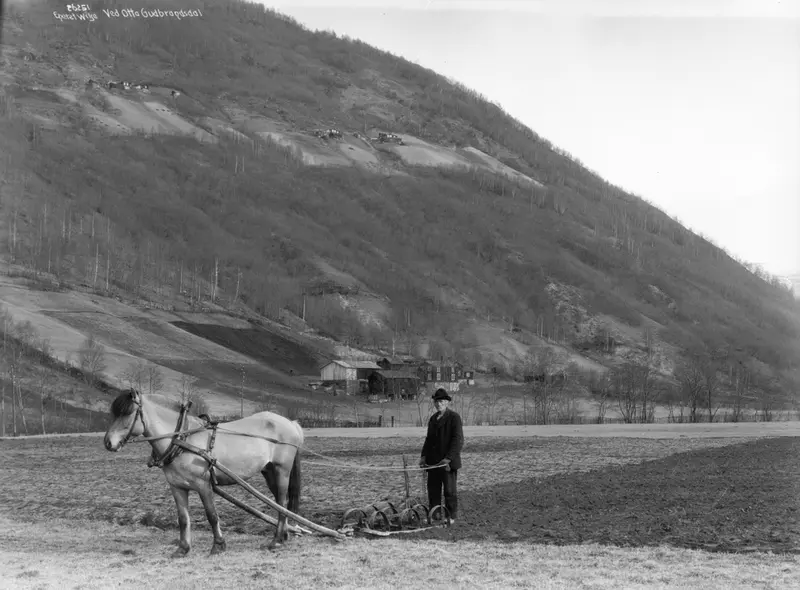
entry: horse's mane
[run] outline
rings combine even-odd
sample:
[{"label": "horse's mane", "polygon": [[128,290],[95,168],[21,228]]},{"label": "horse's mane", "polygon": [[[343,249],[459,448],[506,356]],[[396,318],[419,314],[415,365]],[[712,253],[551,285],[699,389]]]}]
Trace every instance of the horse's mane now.
[{"label": "horse's mane", "polygon": [[135,390],[129,389],[119,394],[113,401],[111,405],[111,413],[116,418],[132,414],[135,410],[135,404],[130,394]]},{"label": "horse's mane", "polygon": [[[113,401],[111,405],[111,413],[116,418],[132,414],[136,409],[136,405],[130,394],[137,390],[131,389],[127,389],[118,395]],[[149,400],[153,401],[158,405],[169,409],[178,412],[180,411],[180,402],[171,399],[159,394],[142,394]]]}]

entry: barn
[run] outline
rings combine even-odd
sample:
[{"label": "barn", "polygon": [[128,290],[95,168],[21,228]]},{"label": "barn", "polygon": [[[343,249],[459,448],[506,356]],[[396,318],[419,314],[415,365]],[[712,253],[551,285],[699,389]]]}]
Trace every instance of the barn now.
[{"label": "barn", "polygon": [[419,391],[419,378],[414,370],[398,370],[382,369],[371,374],[369,378],[369,392],[373,395],[377,395],[394,399],[415,399]]},{"label": "barn", "polygon": [[346,389],[348,395],[352,395],[361,392],[366,393],[368,390],[368,380],[371,374],[381,369],[375,362],[359,360],[342,360],[338,359],[329,362],[320,369],[320,374],[322,382],[330,382],[341,383]]}]

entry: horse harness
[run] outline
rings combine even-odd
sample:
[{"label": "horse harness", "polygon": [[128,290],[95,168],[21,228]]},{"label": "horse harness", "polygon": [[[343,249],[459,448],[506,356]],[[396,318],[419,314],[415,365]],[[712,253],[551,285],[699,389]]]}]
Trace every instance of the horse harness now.
[{"label": "horse harness", "polygon": [[[190,431],[183,431],[188,411],[193,403],[190,399],[187,404],[182,404],[174,433],[170,441],[170,444],[164,453],[159,456],[154,446],[151,455],[146,465],[150,468],[155,467],[162,468],[173,462],[185,449],[180,443],[184,442]],[[141,404],[138,410],[141,415]]]},{"label": "horse harness", "polygon": [[[200,449],[186,443],[186,437],[194,431],[183,429],[186,425],[186,417],[192,404],[191,399],[186,405],[182,403],[174,434],[171,438],[170,444],[165,452],[159,456],[154,448],[147,464],[150,468],[154,467],[163,468],[167,466],[186,450],[199,454]],[[205,421],[204,428],[211,431],[205,457],[211,456],[215,443],[219,421],[211,420],[207,413],[197,416]],[[209,460],[209,472],[213,486],[219,485],[214,467],[215,460]]]},{"label": "horse harness", "polygon": [[[208,441],[207,454],[211,456],[215,442],[219,421],[212,421],[209,416],[205,414],[198,416],[205,421],[205,425],[207,429],[211,428],[211,434]],[[212,484],[215,488],[218,484],[215,467],[216,460],[212,461],[209,461],[209,473]]]},{"label": "horse harness", "polygon": [[[184,429],[188,412],[192,404],[190,399],[186,404],[182,404],[174,433],[170,437],[170,444],[163,454],[158,454],[154,446],[147,464],[149,468],[155,467],[162,468],[167,466],[186,450],[190,450],[191,445],[187,445],[185,438],[194,431]],[[123,445],[130,441],[137,420],[142,421],[142,425],[146,430],[141,402],[136,401],[136,412],[127,433],[122,441]],[[218,423],[207,420],[206,429],[210,426],[214,429],[210,438],[208,452],[212,450],[216,434],[216,428]]]},{"label": "horse harness", "polygon": [[[185,451],[190,451],[203,457],[209,462],[209,472],[212,486],[219,486],[215,468],[216,460],[212,455],[217,433],[219,421],[213,421],[206,413],[198,416],[205,422],[204,428],[211,431],[205,453],[200,449],[186,442],[186,438],[195,431],[185,430],[187,413],[193,403],[190,399],[187,404],[182,404],[174,433],[170,440],[170,444],[164,453],[159,455],[154,447],[146,465],[150,468],[155,467],[162,468],[166,467]],[[141,405],[137,407],[137,417],[143,420]],[[130,430],[136,422],[135,417]]]},{"label": "horse harness", "polygon": [[[170,443],[167,449],[160,456],[154,447],[146,465],[150,468],[155,467],[162,468],[166,467],[185,451],[189,451],[202,457],[209,463],[209,470],[212,486],[217,487],[218,483],[215,467],[216,460],[211,454],[215,444],[219,421],[211,420],[207,413],[197,416],[204,421],[204,427],[184,431],[188,411],[193,403],[190,399],[187,403],[181,405],[180,411],[174,433],[170,435],[160,436],[145,440],[170,437]],[[207,450],[197,447],[186,442],[186,438],[191,434],[205,430],[212,430],[208,440]],[[145,428],[142,406],[140,402],[136,402],[137,409],[128,431],[123,440],[123,444],[129,442],[137,420],[141,420],[143,428]],[[237,435],[254,437],[278,444],[287,444],[298,447],[294,444],[268,437],[236,432]]]}]

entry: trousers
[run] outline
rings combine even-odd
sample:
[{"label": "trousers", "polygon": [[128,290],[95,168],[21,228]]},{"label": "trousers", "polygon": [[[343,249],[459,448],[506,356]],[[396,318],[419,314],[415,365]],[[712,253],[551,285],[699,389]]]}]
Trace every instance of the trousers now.
[{"label": "trousers", "polygon": [[450,518],[456,518],[458,510],[457,485],[457,470],[447,471],[443,468],[429,470],[427,473],[427,488],[429,503],[429,509],[441,504],[442,490],[444,488],[444,504],[449,514]]}]

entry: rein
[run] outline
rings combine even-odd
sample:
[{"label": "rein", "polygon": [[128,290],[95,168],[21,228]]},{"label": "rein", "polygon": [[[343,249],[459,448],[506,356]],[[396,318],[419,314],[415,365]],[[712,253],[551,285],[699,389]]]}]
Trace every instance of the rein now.
[{"label": "rein", "polygon": [[171,438],[170,444],[166,451],[159,457],[154,448],[153,453],[147,463],[148,467],[157,467],[162,468],[168,465],[179,455],[186,450],[198,454],[193,446],[188,444],[185,439],[190,435],[209,430],[212,432],[207,453],[212,452],[217,432],[234,435],[260,439],[277,444],[289,445],[308,453],[332,462],[327,464],[306,461],[306,463],[322,466],[381,471],[407,471],[411,470],[426,471],[443,467],[443,465],[435,465],[423,467],[402,467],[381,466],[381,467],[352,464],[341,462],[334,458],[323,455],[304,446],[260,435],[234,431],[219,426],[217,422],[207,419],[205,425],[188,430],[183,430],[188,412],[192,404],[190,399],[187,404],[182,404],[176,426],[175,431],[171,433],[148,437],[140,437],[130,440],[130,433],[135,425],[137,418],[141,420],[144,428],[144,422],[141,404],[137,404],[137,413],[123,442],[150,442],[167,438]]}]

